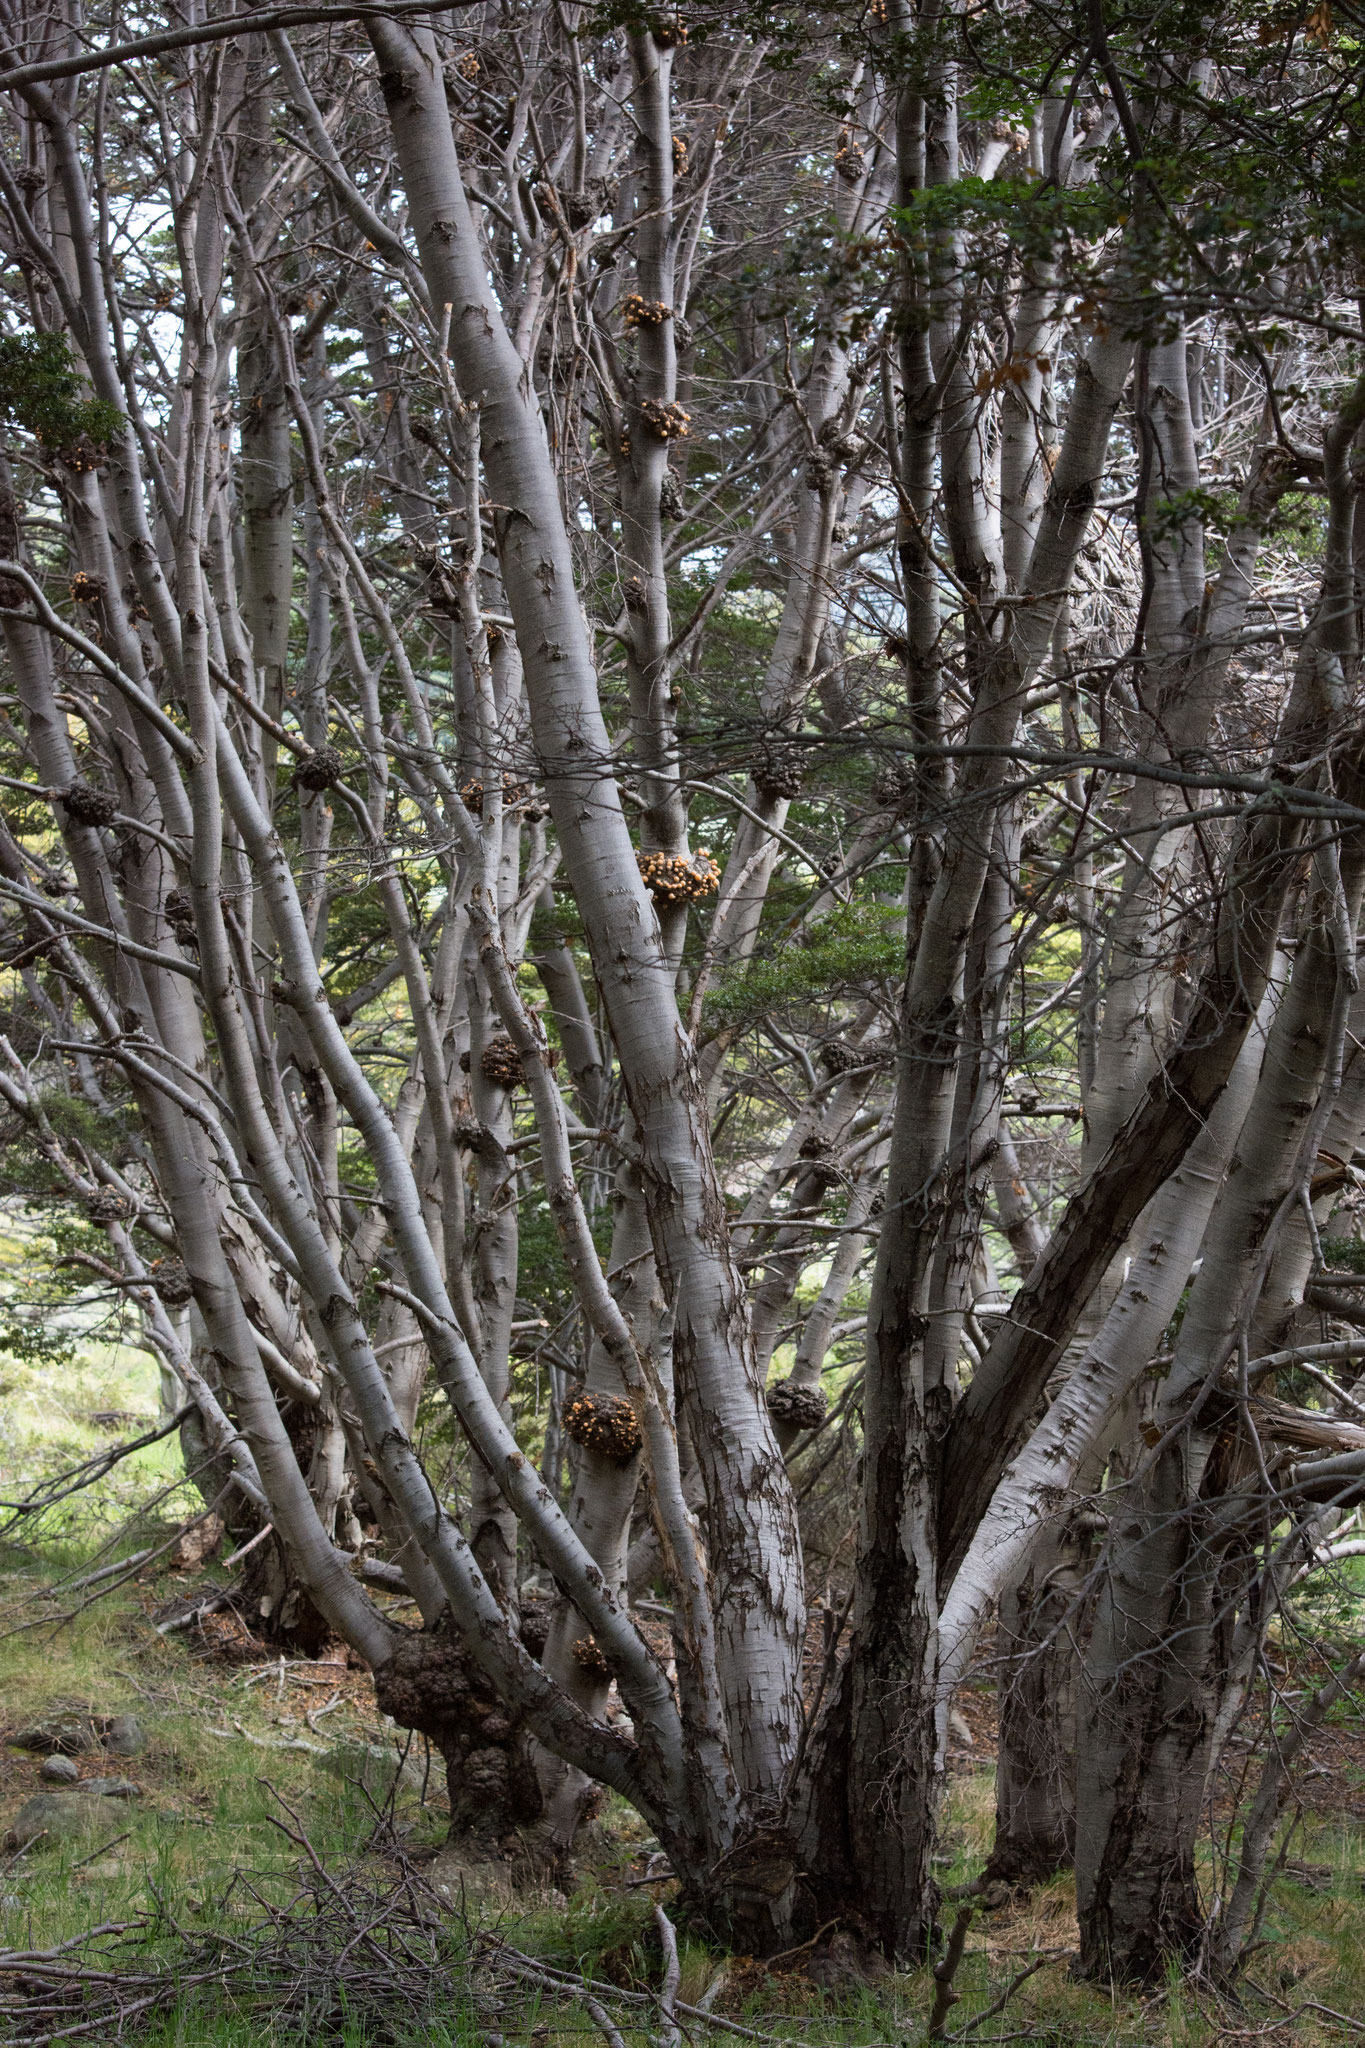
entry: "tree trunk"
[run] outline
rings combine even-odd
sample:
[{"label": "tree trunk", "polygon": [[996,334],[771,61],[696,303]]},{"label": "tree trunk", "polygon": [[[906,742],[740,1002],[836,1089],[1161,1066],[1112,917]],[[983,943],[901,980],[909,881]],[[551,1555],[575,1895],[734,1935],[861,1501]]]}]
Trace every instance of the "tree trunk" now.
[{"label": "tree trunk", "polygon": [[982,1882],[1026,1888],[1072,1865],[1075,1848],[1076,1703],[1083,1640],[1088,1621],[1083,1590],[1095,1527],[1084,1509],[1077,1509],[1043,1530],[1025,1571],[1000,1599],[996,1645],[1000,1714],[996,1791],[996,1834]]},{"label": "tree trunk", "polygon": [[[1194,1855],[1225,1692],[1236,1681],[1230,1649],[1241,1586],[1206,1506],[1229,1480],[1228,1459],[1214,1457],[1231,1396],[1215,1386],[1249,1321],[1285,1200],[1299,1184],[1327,1108],[1319,1101],[1334,1042],[1347,1021],[1345,971],[1327,926],[1314,922],[1299,947],[1291,982],[1272,1025],[1258,1085],[1217,1212],[1211,1222],[1154,1423],[1154,1435],[1168,1440],[1131,1484],[1111,1527],[1108,1564],[1087,1663],[1078,1787],[1077,1866],[1082,1962],[1087,1971],[1152,1982],[1172,1960],[1190,1956],[1203,1931]],[[1362,879],[1360,850],[1350,846],[1341,881],[1352,932],[1359,909]]]},{"label": "tree trunk", "polygon": [[1187,1448],[1179,1444],[1160,1456],[1138,1490],[1136,1502],[1116,1517],[1117,1552],[1103,1583],[1083,1676],[1078,1727],[1076,1859],[1082,1973],[1142,1983],[1160,1982],[1171,1962],[1192,1958],[1201,1940],[1204,1918],[1195,1865],[1210,1754],[1228,1666],[1230,1622],[1220,1607],[1217,1563],[1201,1553],[1201,1526],[1189,1510]]},{"label": "tree trunk", "polygon": [[376,1704],[400,1725],[422,1734],[440,1750],[446,1766],[450,1808],[450,1839],[483,1844],[508,1856],[521,1848],[520,1830],[537,1819],[541,1803],[528,1734],[522,1721],[498,1697],[486,1676],[445,1629],[436,1632],[401,1636],[391,1658],[376,1671]]}]

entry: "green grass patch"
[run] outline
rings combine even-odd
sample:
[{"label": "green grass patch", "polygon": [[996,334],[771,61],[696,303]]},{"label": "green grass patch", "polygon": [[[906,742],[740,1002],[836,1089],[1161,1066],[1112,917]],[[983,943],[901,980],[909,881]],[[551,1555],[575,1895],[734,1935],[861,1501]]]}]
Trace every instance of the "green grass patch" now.
[{"label": "green grass patch", "polygon": [[[25,1628],[46,1575],[31,1563],[0,1583],[8,1632],[0,1642],[0,1691],[7,1734],[66,1702],[138,1717],[149,1743],[134,1759],[80,1758],[83,1774],[127,1774],[144,1788],[125,1808],[114,1838],[39,1845],[11,1861],[0,1880],[0,1945],[47,1949],[109,1922],[131,1924],[122,1967],[172,1966],[212,1929],[227,1940],[257,1940],[267,1911],[313,1913],[309,1859],[277,1824],[301,1824],[324,1866],[384,1895],[402,1875],[376,1811],[383,1808],[407,1856],[434,1880],[445,1869],[449,1962],[427,2012],[347,2012],[322,1982],[313,2007],[301,1976],[285,2000],[268,1968],[228,1989],[186,1990],[177,2008],[130,2025],[125,2037],[153,2048],[281,2048],[322,2041],[348,2048],[475,2048],[491,2030],[465,1979],[466,1929],[500,1928],[517,1947],[625,1990],[656,1991],[663,1960],[649,1890],[629,1882],[654,1844],[637,1815],[613,1798],[591,1832],[571,1894],[514,1885],[511,1873],[436,1860],[446,1827],[442,1771],[432,1769],[423,1803],[420,1755],[403,1772],[365,1674],[261,1663],[236,1668],[207,1662],[156,1632],[146,1611],[178,1587],[173,1578],[121,1591],[64,1627]],[[1212,2048],[1231,2039],[1229,2011],[1178,1978],[1144,1999],[1072,1980],[1066,1960],[1076,1941],[1074,1885],[1063,1875],[1021,1900],[976,1915],[949,2028],[983,2019],[981,2038],[1007,2035],[1022,2048]],[[1287,1872],[1273,1881],[1255,1980],[1293,2013],[1308,2000],[1358,2020],[1365,2012],[1365,1835],[1348,1812],[1306,1816]],[[682,1998],[697,2003],[725,1972],[715,2009],[741,2024],[784,2039],[841,2048],[910,2047],[922,2040],[933,1988],[926,1968],[865,1982],[830,1971],[818,1982],[797,1957],[771,1970],[729,1956],[681,1923]],[[994,1803],[992,1775],[985,1769],[951,1781],[936,1876],[946,1891],[971,1881],[990,1851]],[[510,2048],[577,2048],[597,2040],[581,2010],[524,1990],[497,2028]],[[40,1759],[8,1746],[0,1754],[0,1829],[41,1785]],[[1341,2040],[1342,2027],[1308,2010],[1272,2046]],[[995,2019],[986,2010],[1031,1957],[1050,1958]],[[618,2008],[628,2048],[646,2048],[657,2017]],[[1268,2026],[1284,2012],[1252,1995],[1243,2025]]]}]

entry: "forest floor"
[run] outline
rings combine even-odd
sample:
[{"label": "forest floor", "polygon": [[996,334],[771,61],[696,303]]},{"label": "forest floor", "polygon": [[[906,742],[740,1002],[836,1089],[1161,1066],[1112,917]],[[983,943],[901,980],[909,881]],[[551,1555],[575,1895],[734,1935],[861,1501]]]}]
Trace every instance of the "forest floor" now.
[{"label": "forest floor", "polygon": [[[225,1614],[163,1635],[156,1626],[225,1574],[212,1561],[177,1571],[170,1551],[63,1623],[97,1588],[70,1589],[70,1577],[158,1543],[194,1508],[173,1437],[121,1464],[96,1490],[74,1496],[21,1546],[0,1541],[0,1841],[43,1784],[41,1756],[13,1745],[15,1734],[63,1712],[134,1716],[146,1741],[136,1754],[77,1756],[79,1778],[126,1778],[137,1791],[90,1807],[90,1832],[0,1850],[0,2043],[60,2040],[168,2048],[582,2048],[608,2039],[571,1976],[605,1985],[597,2004],[618,2048],[668,2042],[657,2003],[663,1956],[652,1899],[672,1913],[671,1886],[640,1883],[656,1845],[637,1816],[615,1799],[592,1826],[569,1894],[525,1881],[510,1863],[448,1849],[443,1769],[378,1714],[369,1673],[343,1662],[281,1661]],[[1069,1975],[1076,1934],[1073,1885],[1061,1876],[1023,1899],[984,1903],[971,1925],[945,2038],[1071,2048],[1282,2048],[1365,2039],[1365,1725],[1341,1714],[1317,1736],[1298,1785],[1304,1817],[1270,1895],[1263,1936],[1239,2004],[1176,1977],[1148,1997],[1116,1997]],[[935,1986],[927,1969],[867,1980],[840,1966],[839,1932],[770,1966],[722,1954],[680,1925],[681,2001],[708,2006],[729,2031],[681,2013],[683,2048],[718,2048],[747,2039],[824,2048],[914,2048],[925,2039]],[[0,1502],[136,1429],[156,1394],[111,1351],[79,1374],[6,1364],[0,1424]],[[961,1695],[938,1879],[947,1896],[979,1875],[992,1843],[994,1700],[987,1672]],[[1001,1993],[1035,1962],[1041,1965],[996,2012]]]},{"label": "forest floor", "polygon": [[[170,1970],[182,1980],[119,2036],[155,2048],[246,2048],[322,2041],[377,2048],[379,2043],[564,2048],[602,2039],[578,2002],[526,1983],[490,2009],[484,1960],[505,1949],[629,1992],[657,1991],[663,1959],[644,1874],[653,1844],[639,1819],[615,1802],[593,1826],[571,1895],[520,1881],[512,1865],[446,1849],[443,1772],[378,1714],[368,1674],[342,1663],[282,1661],[232,1627],[160,1635],[152,1617],[206,1582],[204,1570],[133,1582],[54,1629],[50,1559],[0,1556],[0,1714],[6,1738],[61,1712],[135,1716],[147,1744],[136,1756],[75,1758],[82,1779],[125,1775],[139,1790],[104,1807],[89,1834],[0,1854],[0,1949],[34,1953],[112,1926],[110,1960],[133,1973]],[[970,2040],[1170,2048],[1273,2047],[1365,2036],[1365,1748],[1359,1728],[1327,1729],[1302,1787],[1307,1806],[1293,1861],[1274,1885],[1262,1948],[1240,2008],[1175,1979],[1153,1996],[1123,2000],[1072,1979],[1066,1966],[1075,1942],[1074,1892],[1065,1877],[974,1919],[947,2029]],[[282,1997],[279,1959],[195,1986],[207,1940],[254,1942],[281,1915],[316,1915],[318,1887],[360,1884],[366,1900],[382,1898],[405,1874],[418,1884],[449,1955],[422,2012],[339,2010],[331,1956],[318,1950],[313,1989]],[[714,1985],[712,2012],[765,2037],[850,2048],[906,2048],[924,2038],[934,1987],[925,1970],[865,1982],[802,1953],[766,1967],[689,1939],[682,1930],[681,1999],[695,2005]],[[973,1743],[957,1742],[939,1880],[947,1891],[974,1878],[990,1850],[992,1701],[979,1691],[960,1702]],[[43,1785],[41,1756],[0,1746],[0,1836]],[[0,1960],[0,2040],[35,2037],[5,2006],[27,1983]],[[659,2037],[658,2009],[615,2010],[629,2048]],[[1011,1979],[1040,1959],[1043,1965],[992,2019],[985,2016]],[[61,2023],[77,2025],[89,2010],[76,1985],[66,1991]],[[727,2038],[688,2020],[688,2042]],[[100,2024],[77,2039],[112,2039]]]}]

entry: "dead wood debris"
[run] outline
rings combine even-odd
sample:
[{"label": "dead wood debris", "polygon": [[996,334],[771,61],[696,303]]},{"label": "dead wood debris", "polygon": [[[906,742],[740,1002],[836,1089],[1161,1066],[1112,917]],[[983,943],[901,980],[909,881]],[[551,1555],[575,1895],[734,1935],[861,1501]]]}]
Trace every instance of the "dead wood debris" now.
[{"label": "dead wood debris", "polygon": [[193,1927],[182,1924],[159,1896],[156,1912],[105,1924],[47,1950],[0,1950],[0,2037],[8,2048],[53,2048],[53,2043],[131,2040],[158,2018],[202,1999],[245,2016],[268,2015],[273,2034],[296,2033],[301,2040],[330,2039],[346,2028],[377,2041],[393,2039],[460,2008],[473,2032],[490,2042],[526,2031],[552,2007],[569,2006],[584,2014],[609,2048],[624,2048],[623,2029],[696,2027],[785,2048],[775,2037],[678,2001],[671,1971],[661,1994],[625,1991],[522,1953],[495,1931],[474,1929],[436,1893],[386,1829],[390,1851],[382,1862],[333,1870],[322,1862],[293,1809],[275,1793],[285,1816],[275,1823],[300,1852],[293,1894],[282,1904],[268,1897],[253,1874],[238,1872],[223,1895],[203,1906]]}]

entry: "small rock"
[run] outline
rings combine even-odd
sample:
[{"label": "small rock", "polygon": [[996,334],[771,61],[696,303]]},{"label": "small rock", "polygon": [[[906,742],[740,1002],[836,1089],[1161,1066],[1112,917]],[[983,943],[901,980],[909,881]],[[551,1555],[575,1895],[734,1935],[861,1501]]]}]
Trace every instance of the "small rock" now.
[{"label": "small rock", "polygon": [[122,1756],[134,1756],[142,1753],[147,1748],[147,1738],[139,1722],[131,1715],[119,1715],[110,1719],[103,1728],[101,1738],[103,1747],[112,1754]]},{"label": "small rock", "polygon": [[142,1796],[142,1786],[125,1778],[101,1777],[83,1781],[79,1786],[80,1794],[113,1799],[128,1799]]},{"label": "small rock", "polygon": [[20,1731],[12,1740],[16,1746],[34,1753],[64,1756],[74,1756],[96,1753],[102,1748],[113,1755],[130,1756],[140,1754],[147,1746],[147,1738],[139,1722],[130,1714],[109,1715],[93,1713],[88,1708],[74,1706],[52,1712],[45,1718]]},{"label": "small rock", "polygon": [[36,1795],[25,1803],[13,1821],[8,1838],[9,1848],[21,1848],[41,1835],[51,1844],[71,1840],[105,1829],[114,1832],[125,1826],[127,1816],[124,1808],[116,1801],[69,1792],[49,1792]]},{"label": "small rock", "polygon": [[60,1713],[20,1731],[12,1740],[16,1746],[34,1753],[71,1755],[88,1754],[99,1748],[99,1741],[88,1713]]},{"label": "small rock", "polygon": [[45,1783],[60,1784],[73,1784],[79,1781],[79,1768],[71,1757],[61,1754],[55,1754],[46,1758],[40,1769],[40,1777]]}]

